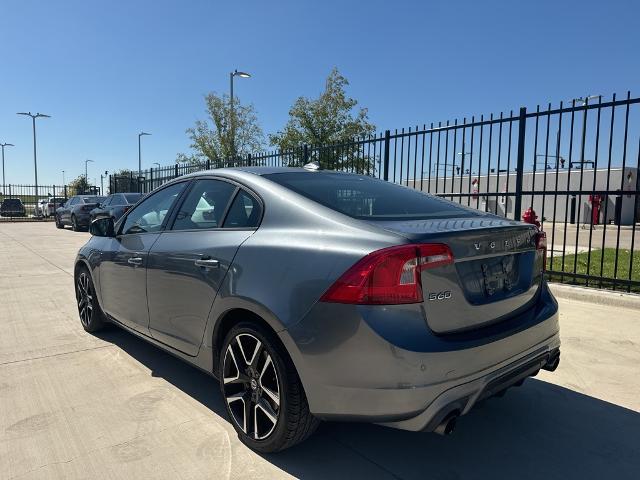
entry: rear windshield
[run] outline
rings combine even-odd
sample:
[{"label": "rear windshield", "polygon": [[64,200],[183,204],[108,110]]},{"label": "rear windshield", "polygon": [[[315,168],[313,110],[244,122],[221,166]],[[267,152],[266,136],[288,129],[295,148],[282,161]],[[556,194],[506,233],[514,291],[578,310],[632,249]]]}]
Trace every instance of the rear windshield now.
[{"label": "rear windshield", "polygon": [[86,203],[99,203],[105,200],[106,197],[100,196],[92,196],[88,197],[83,197],[83,201]]},{"label": "rear windshield", "polygon": [[125,197],[127,202],[131,204],[135,203],[141,198],[142,194],[136,193],[131,193],[129,194],[124,194]]},{"label": "rear windshield", "polygon": [[4,205],[22,205],[22,203],[20,199],[4,199],[3,202]]},{"label": "rear windshield", "polygon": [[448,217],[465,217],[476,216],[477,213],[439,198],[422,192],[385,181],[366,176],[327,172],[289,172],[263,175],[267,178],[327,207],[355,218],[369,220],[392,220],[425,219]]}]

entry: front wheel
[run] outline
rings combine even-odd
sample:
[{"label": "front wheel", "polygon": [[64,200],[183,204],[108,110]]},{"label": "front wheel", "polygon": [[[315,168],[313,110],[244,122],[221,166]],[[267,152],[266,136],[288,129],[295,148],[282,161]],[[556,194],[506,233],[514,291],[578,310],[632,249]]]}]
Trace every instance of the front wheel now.
[{"label": "front wheel", "polygon": [[75,215],[72,215],[71,220],[71,221],[72,230],[75,232],[79,231],[79,227],[77,223],[77,221]]},{"label": "front wheel", "polygon": [[55,224],[58,229],[60,229],[64,228],[64,226],[61,221],[58,215],[55,215]]},{"label": "front wheel", "polygon": [[290,447],[304,440],[313,433],[319,424],[319,420],[310,413],[305,393],[294,366],[284,349],[274,334],[257,324],[242,322],[231,329],[226,338],[221,351],[220,366],[220,385],[231,421],[241,441],[254,450],[264,453],[276,452]]},{"label": "front wheel", "polygon": [[104,328],[104,318],[99,305],[91,275],[86,267],[82,267],[76,278],[75,287],[78,310],[81,323],[85,331],[92,333]]}]

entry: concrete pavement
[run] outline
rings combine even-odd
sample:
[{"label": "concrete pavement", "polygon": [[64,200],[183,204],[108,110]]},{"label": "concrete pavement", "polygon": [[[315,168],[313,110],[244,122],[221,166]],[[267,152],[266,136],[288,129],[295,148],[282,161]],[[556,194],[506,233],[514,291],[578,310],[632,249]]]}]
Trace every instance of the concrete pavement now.
[{"label": "concrete pavement", "polygon": [[261,456],[242,446],[229,423],[214,379],[115,327],[96,337],[85,333],[78,321],[71,277],[75,253],[89,234],[57,230],[52,223],[1,223],[0,228],[0,479],[159,478],[175,479],[228,478],[489,478],[638,478],[640,458],[640,309],[560,298],[563,357],[556,373],[543,372],[503,397],[488,400],[459,421],[458,429],[449,437],[392,430],[374,425],[325,423],[309,441],[282,454]]}]

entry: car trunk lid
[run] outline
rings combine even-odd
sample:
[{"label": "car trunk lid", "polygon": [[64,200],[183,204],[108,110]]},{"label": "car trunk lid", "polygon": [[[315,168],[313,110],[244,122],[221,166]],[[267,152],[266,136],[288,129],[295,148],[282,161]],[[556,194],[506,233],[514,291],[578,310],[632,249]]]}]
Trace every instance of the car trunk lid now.
[{"label": "car trunk lid", "polygon": [[480,216],[468,218],[371,222],[389,231],[402,235],[413,243],[443,243],[449,246],[454,255],[454,263],[422,270],[423,308],[428,325],[434,332],[442,334],[477,328],[504,320],[530,307],[535,301],[542,277],[542,257],[536,251],[536,228],[530,225],[491,216]]}]

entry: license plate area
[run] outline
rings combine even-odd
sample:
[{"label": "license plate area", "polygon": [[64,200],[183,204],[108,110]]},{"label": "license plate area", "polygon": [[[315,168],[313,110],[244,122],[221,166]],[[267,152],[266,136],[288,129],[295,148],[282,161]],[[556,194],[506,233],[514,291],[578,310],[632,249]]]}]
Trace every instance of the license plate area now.
[{"label": "license plate area", "polygon": [[517,263],[514,255],[509,255],[496,258],[488,259],[483,260],[481,265],[483,289],[485,296],[492,297],[497,294],[511,292],[517,286],[518,278],[518,272]]}]

